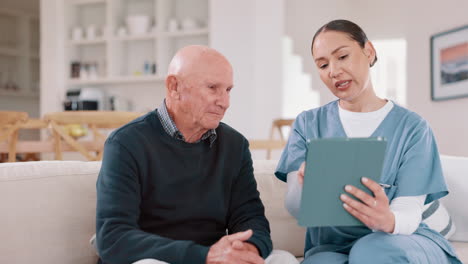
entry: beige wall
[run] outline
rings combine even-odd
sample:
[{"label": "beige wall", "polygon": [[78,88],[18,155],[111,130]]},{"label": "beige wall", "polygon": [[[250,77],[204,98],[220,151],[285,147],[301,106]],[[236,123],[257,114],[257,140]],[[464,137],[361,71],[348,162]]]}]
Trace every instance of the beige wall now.
[{"label": "beige wall", "polygon": [[288,0],[286,7],[286,32],[295,42],[295,51],[303,57],[305,69],[313,76],[312,88],[320,92],[321,101],[322,105],[334,98],[323,86],[318,78],[310,56],[309,46],[312,36],[319,27],[330,20],[341,18],[349,19],[359,24],[367,32],[369,39],[405,38],[407,42],[407,107],[424,117],[431,125],[438,141],[440,152],[444,154],[468,156],[468,116],[468,98],[464,98],[437,102],[431,101],[430,93],[431,89],[430,74],[430,35],[468,24],[468,1],[464,0],[428,1],[421,0],[409,1],[402,0],[386,1],[376,1],[356,0],[352,1],[340,0],[321,1],[319,5],[317,1],[297,0]]},{"label": "beige wall", "polygon": [[39,4],[40,0],[0,0],[0,8],[6,8],[10,9],[19,10],[35,15],[38,15],[39,9]]}]

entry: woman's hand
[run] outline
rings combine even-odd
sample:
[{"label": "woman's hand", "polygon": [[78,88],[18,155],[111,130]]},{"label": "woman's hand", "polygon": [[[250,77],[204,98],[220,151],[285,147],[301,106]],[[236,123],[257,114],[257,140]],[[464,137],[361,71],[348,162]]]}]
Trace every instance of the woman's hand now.
[{"label": "woman's hand", "polygon": [[389,206],[389,201],[382,187],[374,181],[367,178],[363,177],[361,182],[374,193],[374,197],[355,187],[350,185],[345,186],[346,191],[362,201],[361,202],[351,198],[347,195],[343,194],[339,198],[344,202],[343,204],[344,208],[352,215],[361,221],[369,228],[374,230],[378,230],[389,233],[393,233],[395,225],[395,217]]},{"label": "woman's hand", "polygon": [[302,186],[303,184],[304,178],[305,166],[305,162],[303,162],[300,167],[297,174],[298,176],[298,181]]}]

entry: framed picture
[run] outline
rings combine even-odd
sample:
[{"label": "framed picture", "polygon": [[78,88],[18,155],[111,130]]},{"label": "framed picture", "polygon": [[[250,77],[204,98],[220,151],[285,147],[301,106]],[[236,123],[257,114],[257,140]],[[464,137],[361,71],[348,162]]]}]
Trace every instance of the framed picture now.
[{"label": "framed picture", "polygon": [[432,101],[451,99],[468,96],[468,25],[467,25],[445,32],[444,32],[431,36],[431,91]]}]

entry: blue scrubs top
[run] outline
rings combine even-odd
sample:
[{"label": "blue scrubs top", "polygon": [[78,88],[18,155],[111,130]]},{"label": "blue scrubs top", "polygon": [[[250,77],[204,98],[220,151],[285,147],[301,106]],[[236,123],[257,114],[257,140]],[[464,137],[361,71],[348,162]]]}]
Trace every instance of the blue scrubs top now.
[{"label": "blue scrubs top", "polygon": [[[387,145],[382,176],[380,182],[390,185],[392,188],[386,188],[386,192],[390,201],[399,196],[415,196],[426,195],[426,204],[438,199],[448,194],[442,171],[438,150],[433,133],[427,122],[415,113],[401,107],[394,103],[394,106],[370,137],[386,137]],[[297,171],[304,160],[307,150],[307,140],[319,138],[346,137],[338,112],[338,101],[334,101],[328,104],[318,108],[302,112],[295,120],[287,145],[283,151],[275,174],[279,180],[286,181],[288,172]],[[347,254],[356,240],[372,232],[369,228],[363,226],[359,227],[320,227],[308,228],[305,251],[307,256],[316,253],[326,251],[333,251]],[[455,257],[455,253],[449,242],[440,234],[421,223],[415,233],[427,237],[435,242],[450,255]]]}]

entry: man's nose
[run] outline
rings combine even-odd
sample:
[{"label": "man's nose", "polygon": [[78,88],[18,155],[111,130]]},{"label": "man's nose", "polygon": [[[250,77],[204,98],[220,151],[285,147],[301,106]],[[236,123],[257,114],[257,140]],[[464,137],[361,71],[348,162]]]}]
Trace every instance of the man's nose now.
[{"label": "man's nose", "polygon": [[217,101],[217,105],[223,108],[223,109],[227,109],[230,105],[230,96],[228,92],[227,91],[223,91],[219,96]]}]

